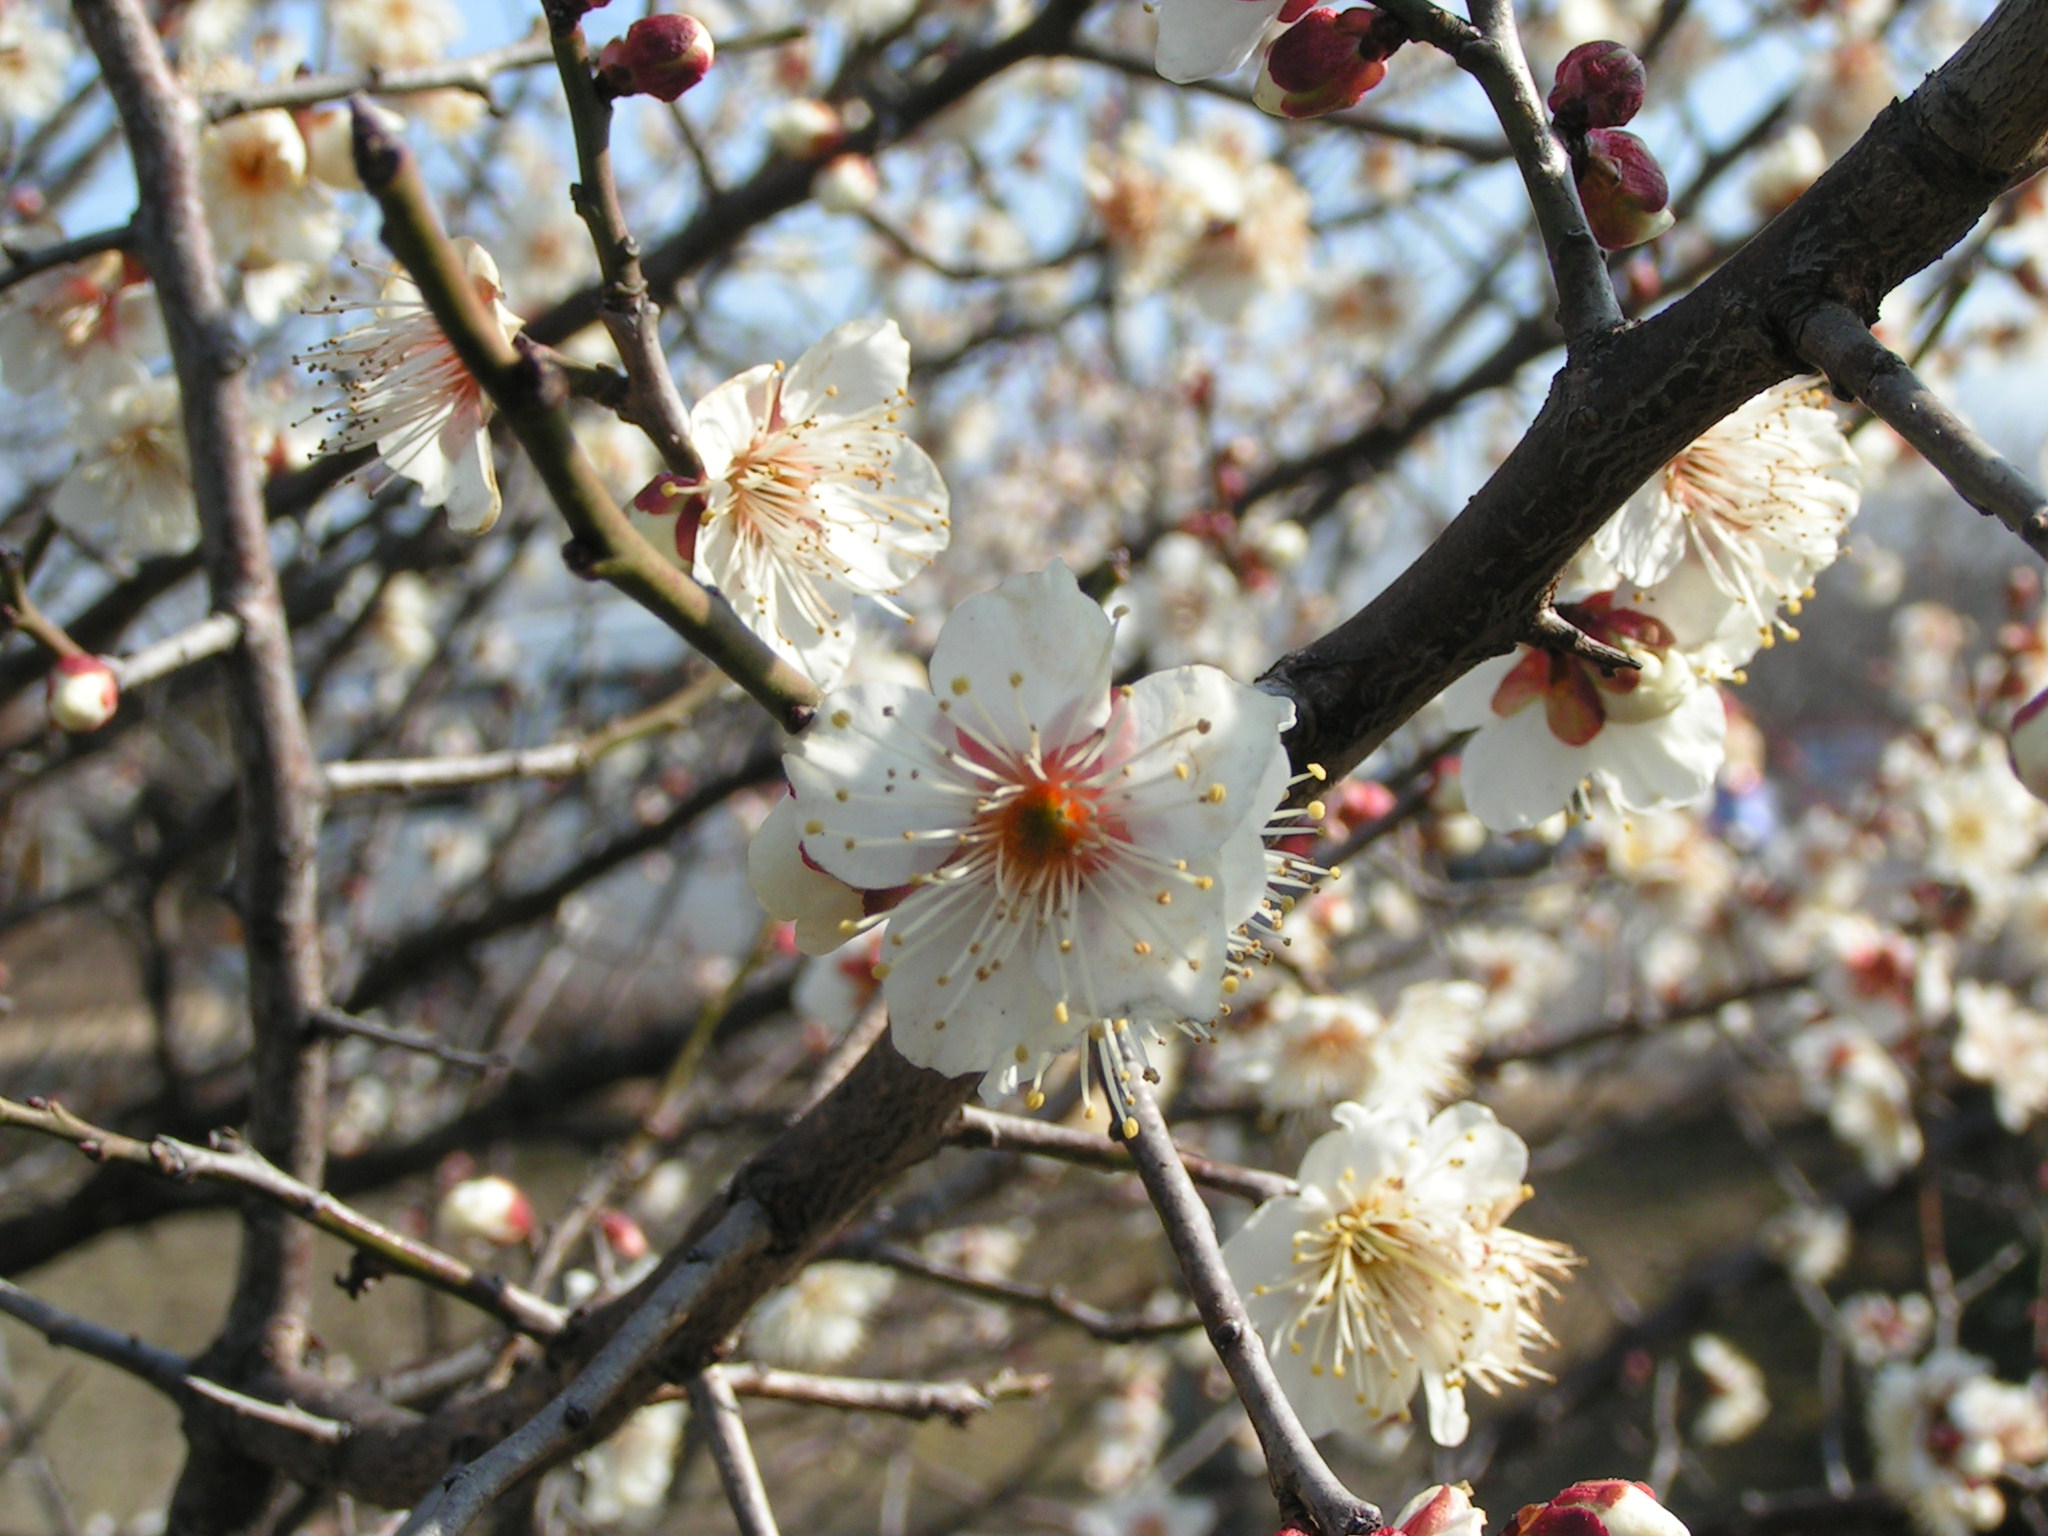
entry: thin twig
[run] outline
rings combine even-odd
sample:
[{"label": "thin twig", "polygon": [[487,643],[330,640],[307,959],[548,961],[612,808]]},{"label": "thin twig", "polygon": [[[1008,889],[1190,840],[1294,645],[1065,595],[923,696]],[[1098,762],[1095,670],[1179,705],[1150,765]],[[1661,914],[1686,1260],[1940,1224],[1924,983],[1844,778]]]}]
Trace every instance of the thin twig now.
[{"label": "thin twig", "polygon": [[1358,1536],[1384,1527],[1378,1510],[1349,1493],[1323,1460],[1281,1388],[1264,1347],[1225,1266],[1212,1220],[1181,1160],[1148,1082],[1134,1075],[1129,1088],[1133,1123],[1121,1127],[1148,1194],[1158,1213],[1208,1335],[1254,1427],[1267,1462],[1269,1478],[1283,1517],[1291,1523],[1309,1519],[1322,1536]]},{"label": "thin twig", "polygon": [[603,755],[627,743],[679,727],[715,698],[727,679],[722,674],[712,670],[665,699],[577,739],[544,746],[438,758],[372,760],[325,764],[322,769],[330,799],[382,791],[413,792],[469,786],[515,778],[569,778],[586,771]]},{"label": "thin twig", "polygon": [[565,1309],[368,1217],[326,1193],[297,1180],[249,1147],[230,1140],[220,1147],[204,1148],[164,1136],[147,1142],[99,1128],[51,1102],[31,1099],[23,1104],[0,1097],[0,1126],[12,1126],[74,1143],[91,1160],[143,1166],[172,1179],[217,1182],[243,1189],[347,1242],[388,1272],[400,1273],[467,1302],[521,1332],[543,1339],[560,1332],[568,1317]]},{"label": "thin twig", "polygon": [[335,1034],[366,1039],[376,1043],[433,1057],[449,1065],[471,1070],[485,1071],[502,1069],[511,1065],[511,1058],[500,1052],[476,1052],[448,1045],[433,1036],[398,1029],[352,1015],[337,1007],[330,1006],[316,1011],[313,1022],[320,1028]]},{"label": "thin twig", "polygon": [[548,7],[552,42],[577,152],[579,176],[572,197],[596,250],[603,284],[599,313],[623,364],[629,386],[623,414],[648,436],[670,472],[692,482],[703,479],[704,464],[690,441],[689,414],[679,394],[659,334],[659,308],[650,295],[637,246],[627,226],[613,169],[610,142],[612,105],[598,90],[588,46],[578,23],[583,7],[577,0]]},{"label": "thin twig", "polygon": [[346,1423],[316,1415],[294,1406],[261,1400],[192,1373],[189,1361],[175,1353],[69,1314],[21,1289],[12,1282],[0,1278],[0,1311],[36,1329],[50,1344],[86,1354],[146,1382],[177,1401],[199,1396],[245,1417],[324,1443],[337,1445],[350,1431]]},{"label": "thin twig", "polygon": [[1611,676],[1618,671],[1636,671],[1641,669],[1641,661],[1626,652],[1598,640],[1568,620],[1552,606],[1546,605],[1539,609],[1531,623],[1528,643],[1546,649],[1578,657],[1595,665],[1606,675]]},{"label": "thin twig", "polygon": [[574,437],[556,378],[539,358],[519,352],[484,310],[439,219],[410,150],[378,120],[377,110],[358,97],[352,107],[356,169],[383,212],[382,236],[418,288],[457,355],[503,414],[574,533],[572,545],[578,573],[608,581],[667,623],[756,698],[788,729],[802,728],[820,696],[813,684],[746,627],[725,599],[708,591],[647,543],[613,500]]},{"label": "thin twig", "polygon": [[698,1297],[725,1273],[743,1266],[770,1242],[772,1233],[765,1211],[755,1200],[742,1198],[641,1303],[569,1385],[514,1432],[479,1457],[452,1472],[415,1509],[398,1536],[460,1536],[502,1495],[538,1468],[549,1465],[593,1438],[593,1427],[609,1427],[625,1397],[688,1317]]},{"label": "thin twig", "polygon": [[732,1386],[718,1367],[711,1367],[690,1380],[687,1387],[693,1415],[704,1430],[729,1505],[741,1536],[779,1536],[778,1528]]},{"label": "thin twig", "polygon": [[216,613],[181,631],[125,657],[108,659],[118,685],[124,693],[196,662],[226,652],[239,642],[243,631],[241,621],[231,614]]},{"label": "thin twig", "polygon": [[34,276],[57,267],[85,260],[108,251],[126,249],[133,240],[133,227],[126,224],[38,247],[26,248],[0,243],[11,264],[0,275],[0,294]]},{"label": "thin twig", "polygon": [[[969,1106],[961,1108],[946,1138],[951,1144],[997,1151],[1025,1153],[1112,1172],[1135,1172],[1126,1146],[1097,1134],[1046,1121]],[[1277,1173],[1219,1162],[1183,1148],[1176,1149],[1194,1183],[1257,1202],[1298,1193],[1297,1182]]]},{"label": "thin twig", "polygon": [[1052,1378],[1044,1374],[1023,1374],[1006,1370],[984,1381],[916,1381],[828,1376],[780,1369],[751,1363],[722,1366],[721,1375],[737,1395],[859,1412],[883,1413],[918,1420],[944,1418],[959,1427],[1000,1402],[1041,1396],[1050,1389]]},{"label": "thin twig", "polygon": [[[1588,337],[1620,328],[1624,318],[1604,254],[1592,233],[1581,205],[1568,153],[1548,125],[1545,105],[1532,77],[1517,32],[1511,0],[1472,0],[1471,14],[1479,35],[1452,50],[1452,56],[1484,89],[1512,149],[1535,215],[1558,298],[1557,317],[1569,350]],[[1406,22],[1419,0],[1393,7]]]},{"label": "thin twig", "polygon": [[82,656],[88,653],[64,629],[41,612],[28,593],[25,560],[13,550],[0,551],[0,623],[19,631],[59,658]]},{"label": "thin twig", "polygon": [[1071,1324],[1104,1342],[1121,1343],[1182,1334],[1200,1325],[1200,1316],[1185,1311],[1166,1318],[1116,1314],[1072,1297],[1064,1286],[1043,1287],[1001,1278],[979,1276],[958,1267],[930,1260],[910,1249],[886,1242],[853,1241],[836,1246],[831,1256],[881,1265],[977,1298],[1020,1306]]},{"label": "thin twig", "polygon": [[275,85],[210,93],[202,100],[208,123],[268,109],[305,107],[344,99],[359,93],[389,96],[444,89],[462,90],[491,100],[493,79],[500,74],[548,63],[553,54],[546,37],[535,36],[504,46],[464,57],[416,67],[301,76]]},{"label": "thin twig", "polygon": [[1984,515],[1997,517],[2038,555],[2048,558],[2048,498],[2022,471],[1990,446],[1844,305],[1824,302],[1809,312],[1793,337],[1801,355],[1823,372],[1837,389],[1857,399],[1883,420],[1945,478],[1963,500]]}]

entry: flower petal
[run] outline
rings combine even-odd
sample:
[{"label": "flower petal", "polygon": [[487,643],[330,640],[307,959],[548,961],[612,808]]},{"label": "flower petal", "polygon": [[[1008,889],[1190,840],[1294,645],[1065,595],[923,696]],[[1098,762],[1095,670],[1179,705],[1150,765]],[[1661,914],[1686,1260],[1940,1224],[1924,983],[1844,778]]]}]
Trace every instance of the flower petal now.
[{"label": "flower petal", "polygon": [[935,869],[956,850],[956,839],[941,834],[956,830],[971,819],[974,795],[946,754],[951,728],[928,693],[905,685],[879,682],[857,685],[827,696],[816,719],[785,755],[785,765],[802,818],[804,852],[823,869],[862,889],[893,889]]},{"label": "flower petal", "polygon": [[1246,61],[1282,7],[1284,0],[1161,0],[1155,66],[1161,77],[1178,84],[1232,73]]},{"label": "flower petal", "polygon": [[1101,727],[1110,712],[1112,622],[1085,596],[1068,567],[1057,561],[1043,571],[1012,576],[991,591],[968,598],[949,617],[935,645],[929,669],[936,695],[959,702],[953,712],[960,724],[994,746],[1021,754],[1041,745],[1048,751],[1073,743]]},{"label": "flower petal", "polygon": [[783,416],[789,422],[812,420],[824,424],[886,404],[906,392],[909,376],[909,346],[894,319],[865,319],[842,323],[809,349],[790,370],[782,392]]}]

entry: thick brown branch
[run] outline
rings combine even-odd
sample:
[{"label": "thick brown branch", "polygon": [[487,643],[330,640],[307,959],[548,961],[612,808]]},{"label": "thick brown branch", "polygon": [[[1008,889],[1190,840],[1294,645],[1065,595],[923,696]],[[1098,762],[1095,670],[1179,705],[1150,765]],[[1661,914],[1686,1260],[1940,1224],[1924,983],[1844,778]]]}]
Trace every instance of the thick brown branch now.
[{"label": "thick brown branch", "polygon": [[1889,350],[1852,311],[1838,304],[1825,304],[1805,315],[1793,338],[1801,354],[1823,372],[1840,391],[1860,401],[1901,436],[1948,481],[1962,499],[1983,515],[1995,517],[2020,537],[2037,555],[2048,557],[2048,498],[2020,469],[1997,452],[1919,378],[1907,362]]}]

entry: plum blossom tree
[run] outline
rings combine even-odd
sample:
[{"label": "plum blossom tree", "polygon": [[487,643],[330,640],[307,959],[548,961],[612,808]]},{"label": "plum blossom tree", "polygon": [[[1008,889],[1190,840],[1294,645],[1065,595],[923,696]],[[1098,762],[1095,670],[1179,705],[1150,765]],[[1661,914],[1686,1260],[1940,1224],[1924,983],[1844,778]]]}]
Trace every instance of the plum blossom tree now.
[{"label": "plum blossom tree", "polygon": [[1907,1522],[1932,1536],[2048,1519],[2039,1126],[2048,1101],[2047,502],[2022,464],[2048,425],[2028,388],[2048,270],[2048,0],[1307,4],[1297,0],[839,0],[638,12],[553,0],[526,16],[442,0],[0,0],[0,363],[10,487],[0,509],[0,1313],[0,1527],[61,1533],[572,1533],[1057,1527],[1097,1535],[1674,1536]]}]

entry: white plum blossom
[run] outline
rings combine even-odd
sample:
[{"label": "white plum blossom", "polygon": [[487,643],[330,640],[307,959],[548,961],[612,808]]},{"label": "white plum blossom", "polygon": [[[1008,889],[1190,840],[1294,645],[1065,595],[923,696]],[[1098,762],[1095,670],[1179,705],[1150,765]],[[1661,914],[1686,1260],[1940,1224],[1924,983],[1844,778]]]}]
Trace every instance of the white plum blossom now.
[{"label": "white plum blossom", "polygon": [[1920,1160],[1924,1142],[1913,1113],[1911,1085],[1897,1061],[1858,1024],[1829,1020],[1809,1026],[1794,1038],[1789,1051],[1810,1107],[1826,1111],[1835,1136],[1858,1153],[1872,1182],[1887,1186]]},{"label": "white plum blossom", "polygon": [[[410,279],[393,275],[383,285],[372,320],[312,348],[301,360],[332,375],[345,392],[330,452],[373,444],[388,469],[417,483],[426,504],[442,506],[456,531],[480,535],[494,526],[501,504],[487,428],[493,405],[457,354]],[[503,303],[498,270],[490,254],[472,240],[454,242],[480,302],[509,339],[520,329],[521,321]]]},{"label": "white plum blossom", "polygon": [[1161,77],[1179,84],[1233,73],[1247,61],[1271,24],[1290,6],[1290,0],[1160,0],[1155,66]]},{"label": "white plum blossom", "polygon": [[1477,731],[1460,754],[1462,793],[1472,814],[1495,831],[1531,829],[1564,807],[1589,779],[1625,810],[1695,802],[1708,793],[1723,760],[1727,719],[1713,673],[1696,665],[1686,645],[1713,638],[1717,624],[1687,635],[1611,588],[1558,607],[1569,623],[1636,658],[1641,668],[1605,674],[1595,664],[1562,651],[1525,646],[1475,666],[1440,698],[1448,727]]},{"label": "white plum blossom", "polygon": [[1838,1309],[1843,1331],[1855,1360],[1870,1369],[1891,1361],[1911,1360],[1919,1355],[1933,1335],[1934,1313],[1929,1297],[1917,1292],[1896,1297],[1880,1292],[1863,1292],[1845,1298]]},{"label": "white plum blossom", "polygon": [[205,209],[220,257],[243,271],[245,304],[258,321],[272,323],[335,253],[342,237],[342,219],[327,190],[312,176],[307,142],[290,113],[279,108],[238,115],[203,131],[200,144],[200,176]]},{"label": "white plum blossom", "polygon": [[1452,963],[1486,990],[1484,1021],[1490,1035],[1496,1038],[1527,1028],[1535,1021],[1539,1007],[1570,980],[1574,968],[1570,953],[1555,939],[1536,929],[1523,927],[1465,925],[1452,930],[1443,941]]},{"label": "white plum blossom", "polygon": [[197,545],[200,529],[193,498],[178,388],[174,379],[150,377],[135,366],[126,381],[112,387],[90,408],[75,412],[74,429],[84,438],[76,461],[53,495],[49,508],[57,523],[89,547],[115,557],[137,560],[183,553]]},{"label": "white plum blossom", "polygon": [[1364,998],[1302,994],[1285,988],[1268,1001],[1257,1029],[1230,1037],[1218,1066],[1226,1075],[1254,1086],[1266,1107],[1281,1111],[1319,1108],[1345,1099],[1367,1103],[1411,1097],[1434,1106],[1449,1100],[1464,1086],[1464,1068],[1480,1045],[1485,989],[1467,981],[1418,982],[1403,990],[1391,1015],[1383,1016]]},{"label": "white plum blossom", "polygon": [[1716,1334],[1699,1334],[1692,1339],[1688,1352],[1707,1383],[1710,1395],[1693,1422],[1692,1437],[1701,1443],[1715,1446],[1735,1443],[1748,1437],[1766,1420],[1770,1409],[1762,1370],[1750,1359]]},{"label": "white plum blossom", "polygon": [[2048,1407],[2039,1388],[2024,1388],[1995,1380],[1986,1360],[1946,1347],[1911,1365],[1896,1362],[1880,1371],[1870,1395],[1867,1414],[1879,1485],[1909,1511],[1923,1536],[1966,1536],[2000,1526],[2007,1507],[1996,1481],[2008,1466],[2031,1467],[2048,1457]]},{"label": "white plum blossom", "polygon": [[806,859],[801,848],[801,820],[794,796],[783,796],[757,828],[748,848],[748,871],[751,884],[766,909],[793,926],[796,945],[804,955],[823,958],[848,945],[847,930],[863,916],[862,894]]},{"label": "white plum blossom", "polygon": [[0,306],[0,377],[11,391],[25,396],[57,385],[97,408],[107,392],[129,381],[141,360],[160,354],[166,345],[160,313],[146,275],[123,253],[109,252],[32,277],[14,288]]},{"label": "white plum blossom", "polygon": [[1311,1436],[1343,1428],[1359,1434],[1406,1417],[1418,1384],[1426,1396],[1430,1434],[1439,1445],[1461,1444],[1467,1432],[1466,1386],[1493,1392],[1536,1375],[1527,1354],[1550,1343],[1536,1310],[1572,1257],[1568,1248],[1501,1225],[1526,1196],[1527,1148],[1487,1108],[1467,1101],[1428,1117],[1418,1104],[1336,1107],[1338,1128],[1311,1145],[1299,1171],[1301,1194],[1265,1202],[1224,1248],[1225,1261],[1273,1358],[1284,1390]]},{"label": "white plum blossom", "polygon": [[0,8],[0,111],[17,120],[38,121],[55,109],[62,102],[67,71],[76,51],[68,32],[48,24],[29,0],[7,0]]},{"label": "white plum blossom", "polygon": [[[1127,130],[1114,150],[1091,150],[1083,182],[1117,260],[1119,290],[1132,299],[1156,292],[1184,295],[1205,317],[1223,324],[1238,321],[1260,294],[1288,289],[1300,280],[1307,266],[1311,199],[1287,168],[1260,155],[1240,137],[1224,133],[1163,143],[1142,123]],[[1259,8],[1248,0],[1221,0],[1245,12]]]},{"label": "white plum blossom", "polygon": [[665,1506],[687,1422],[688,1404],[679,1400],[652,1404],[637,1410],[605,1441],[584,1454],[576,1463],[584,1482],[578,1509],[582,1522],[594,1530],[613,1526],[635,1529],[650,1523]]},{"label": "white plum blossom", "polygon": [[1852,1227],[1847,1213],[1840,1206],[1800,1203],[1768,1219],[1759,1230],[1759,1244],[1791,1274],[1812,1285],[1822,1285],[1838,1273],[1848,1259],[1852,1243]]},{"label": "white plum blossom", "polygon": [[748,1348],[765,1361],[791,1368],[817,1370],[841,1365],[853,1358],[865,1344],[870,1318],[894,1290],[895,1272],[877,1265],[831,1260],[808,1264],[796,1278],[761,1301],[747,1321],[745,1337]]},{"label": "white plum blossom", "polygon": [[[1146,1029],[1215,1017],[1229,989],[1233,934],[1258,910],[1266,885],[1265,827],[1288,782],[1280,738],[1292,706],[1206,668],[1184,667],[1111,688],[1111,623],[1062,564],[965,600],[942,628],[930,664],[933,692],[898,684],[861,683],[831,694],[786,757],[803,862],[876,899],[895,899],[875,974],[882,978],[896,1047],[913,1063],[950,1074],[996,1071],[1004,1088],[1090,1034],[1113,1099]],[[756,887],[772,912],[778,893]]]},{"label": "white plum blossom", "polygon": [[706,466],[703,485],[683,486],[663,477],[636,501],[634,518],[656,547],[726,594],[745,624],[824,687],[839,681],[853,657],[852,609],[859,596],[886,601],[945,548],[950,538],[949,495],[934,462],[897,425],[908,401],[909,347],[893,319],[839,325],[786,370],[781,364],[759,364],[714,389],[691,410],[691,437]]},{"label": "white plum blossom", "polygon": [[[1837,557],[1843,532],[1860,503],[1860,468],[1835,413],[1824,405],[1809,382],[1795,380],[1767,390],[1733,412],[1669,462],[1596,536],[1593,549],[1628,582],[1647,590],[1671,578],[1685,563],[1695,564],[1718,594],[1733,602],[1760,642],[1767,644],[1782,608],[1796,613],[1815,576]],[[1729,661],[1739,667],[1747,655]]]},{"label": "white plum blossom", "polygon": [[2017,1135],[2048,1107],[2048,1018],[2023,1005],[2003,986],[1964,980],[1956,986],[1954,1002],[1960,1026],[1952,1060],[1962,1076],[1991,1086],[2000,1123]]},{"label": "white plum blossom", "polygon": [[2048,811],[2021,784],[2001,743],[1987,737],[1954,764],[1946,765],[1916,787],[1914,798],[1929,835],[1927,870],[1936,877],[1968,887],[1981,904],[1994,911],[2002,910],[2012,877],[2033,860],[2048,824]]},{"label": "white plum blossom", "polygon": [[444,57],[463,31],[462,13],[448,0],[330,0],[328,14],[336,51],[349,62],[364,69],[391,70],[436,63]]}]

